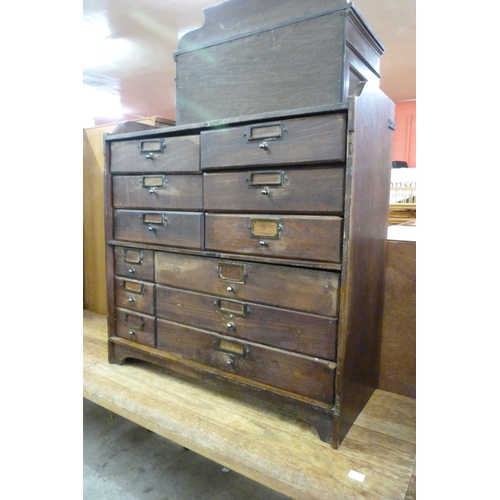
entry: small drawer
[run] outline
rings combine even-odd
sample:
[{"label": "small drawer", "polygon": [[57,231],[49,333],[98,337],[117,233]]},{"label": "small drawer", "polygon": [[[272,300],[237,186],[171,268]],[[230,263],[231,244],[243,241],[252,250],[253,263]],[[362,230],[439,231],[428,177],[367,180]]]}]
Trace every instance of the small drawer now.
[{"label": "small drawer", "polygon": [[124,309],[116,308],[116,336],[145,345],[152,347],[156,347],[156,319],[153,317]]},{"label": "small drawer", "polygon": [[318,316],[247,302],[239,301],[157,285],[156,290],[156,315],[171,321],[270,346],[330,360],[335,360],[337,319]]},{"label": "small drawer", "polygon": [[153,252],[147,250],[122,247],[114,247],[114,258],[115,274],[128,277],[134,279],[154,281],[154,261]]},{"label": "small drawer", "polygon": [[291,213],[342,214],[344,205],[344,168],[304,168],[300,169],[283,169],[248,171],[235,171],[219,173],[204,173],[204,190],[205,210],[215,212],[262,212],[266,213],[287,212]]},{"label": "small drawer", "polygon": [[241,254],[337,263],[341,261],[342,218],[334,216],[303,216],[279,215],[275,217],[263,216],[252,216],[237,214],[206,214],[205,223],[206,232],[205,239],[205,245],[207,250]]},{"label": "small drawer", "polygon": [[140,312],[151,315],[155,314],[155,284],[140,281],[130,280],[115,277],[115,296],[116,306],[128,309],[133,311]]},{"label": "small drawer", "polygon": [[150,174],[129,176],[116,175],[112,177],[113,197],[113,207],[118,208],[139,208],[169,210],[203,210],[203,180],[201,175],[179,175]]},{"label": "small drawer", "polygon": [[203,221],[204,221],[202,213],[189,212],[114,210],[114,239],[120,240],[195,249],[202,250]]},{"label": "small drawer", "polygon": [[200,171],[199,148],[200,140],[198,135],[185,136],[138,139],[111,142],[110,172],[115,173],[154,172],[173,173],[196,172]]},{"label": "small drawer", "polygon": [[339,273],[337,272],[278,265],[274,265],[176,254],[167,252],[155,252],[155,280],[159,284],[181,289],[190,290],[235,300],[246,301],[321,315],[334,317],[338,316],[338,303]]},{"label": "small drawer", "polygon": [[238,341],[201,330],[158,319],[157,324],[157,348],[217,369],[227,373],[242,377],[329,404],[334,402],[334,385],[335,363],[297,354],[289,353],[252,343]]},{"label": "small drawer", "polygon": [[259,123],[216,130],[205,131],[201,133],[201,170],[220,169],[238,167],[270,165],[290,165],[333,162],[345,162],[346,154],[346,112],[341,112],[333,114],[304,118]]}]

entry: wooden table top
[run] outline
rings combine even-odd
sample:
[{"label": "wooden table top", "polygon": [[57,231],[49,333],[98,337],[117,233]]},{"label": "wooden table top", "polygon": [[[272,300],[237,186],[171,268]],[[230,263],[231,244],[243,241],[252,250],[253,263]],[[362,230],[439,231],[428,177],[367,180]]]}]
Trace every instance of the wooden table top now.
[{"label": "wooden table top", "polygon": [[[146,363],[127,363],[121,366],[109,364],[107,358],[107,325],[105,316],[83,310],[83,367],[84,397],[170,440],[288,496],[302,500],[358,499],[409,500],[414,498],[416,439],[416,400],[377,389],[337,451],[320,441],[314,429],[291,417],[283,415],[260,403],[234,397],[202,380],[189,378]],[[364,476],[363,482],[353,479],[351,470]]]}]

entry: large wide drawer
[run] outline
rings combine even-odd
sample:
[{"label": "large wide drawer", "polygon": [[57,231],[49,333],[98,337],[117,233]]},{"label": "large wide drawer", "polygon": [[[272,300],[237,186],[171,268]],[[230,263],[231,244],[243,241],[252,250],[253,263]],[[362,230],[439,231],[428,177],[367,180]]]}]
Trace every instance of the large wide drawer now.
[{"label": "large wide drawer", "polygon": [[138,140],[116,141],[111,143],[111,150],[110,169],[111,173],[158,172],[172,173],[177,172],[196,172],[200,171],[199,152],[199,135],[156,138]]},{"label": "large wide drawer", "polygon": [[334,216],[302,216],[280,215],[275,217],[232,214],[206,214],[205,221],[205,249],[223,252],[272,257],[337,263],[341,261],[342,218]]},{"label": "large wide drawer", "polygon": [[129,310],[116,308],[116,336],[145,345],[152,347],[156,347],[156,321],[155,317],[137,313]]},{"label": "large wide drawer", "polygon": [[333,404],[335,363],[292,353],[288,353],[275,349],[251,343],[245,343],[197,329],[158,319],[157,324],[157,345],[158,349],[164,350],[223,371],[232,374],[265,384],[329,404]]},{"label": "large wide drawer", "polygon": [[273,213],[280,212],[328,214],[342,213],[344,205],[344,168],[288,168],[284,169],[248,171],[214,172],[204,174],[204,202],[206,211],[229,212],[256,212]]},{"label": "large wide drawer", "polygon": [[115,277],[115,299],[117,307],[125,308],[133,311],[140,312],[151,315],[155,315],[155,284],[133,280],[129,280],[121,278]]},{"label": "large wide drawer", "polygon": [[346,154],[346,114],[338,112],[334,114],[261,123],[222,129],[201,132],[201,166],[203,170],[251,166],[274,165],[284,165],[332,162],[344,162]]},{"label": "large wide drawer", "polygon": [[201,175],[172,175],[156,174],[154,175],[137,175],[129,176],[115,175],[112,180],[113,192],[113,207],[118,208],[141,208],[167,210],[203,210],[203,180]]},{"label": "large wide drawer", "polygon": [[158,284],[205,293],[236,300],[246,301],[328,316],[336,317],[338,312],[338,299],[339,273],[337,272],[278,265],[274,265],[176,254],[167,252],[155,252],[155,277]]},{"label": "large wide drawer", "polygon": [[153,252],[148,250],[120,247],[118,246],[114,248],[114,264],[115,274],[122,276],[126,276],[135,279],[150,281],[154,281],[154,259]]},{"label": "large wide drawer", "polygon": [[114,210],[114,239],[119,240],[156,244],[201,250],[202,246],[203,224],[203,213],[188,212],[154,211]]},{"label": "large wide drawer", "polygon": [[156,314],[171,321],[267,345],[287,350],[331,360],[335,360],[337,319],[291,311],[247,302],[239,301],[157,285],[156,292]]}]

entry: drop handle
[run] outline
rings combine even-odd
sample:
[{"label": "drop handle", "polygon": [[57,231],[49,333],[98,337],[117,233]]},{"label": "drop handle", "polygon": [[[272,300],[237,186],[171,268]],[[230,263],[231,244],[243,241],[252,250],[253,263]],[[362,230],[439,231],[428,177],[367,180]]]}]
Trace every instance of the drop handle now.
[{"label": "drop handle", "polygon": [[261,190],[261,194],[266,196],[269,195],[269,189],[266,187]]},{"label": "drop handle", "polygon": [[154,157],[153,153],[149,153],[146,155],[146,159],[151,160],[155,159],[154,158]]},{"label": "drop handle", "polygon": [[268,241],[264,240],[262,240],[259,242],[260,246],[264,247],[268,246]]},{"label": "drop handle", "polygon": [[263,150],[268,150],[268,146],[267,142],[264,141],[259,144],[259,148]]},{"label": "drop handle", "polygon": [[231,293],[235,291],[234,287],[230,286],[229,285],[226,289],[228,293],[229,292]]},{"label": "drop handle", "polygon": [[156,195],[156,189],[154,188],[150,188],[149,193],[154,195],[155,193]]},{"label": "drop handle", "polygon": [[128,302],[133,303],[135,302],[135,299],[131,297],[128,299]]},{"label": "drop handle", "polygon": [[235,326],[233,322],[229,322],[226,326],[227,329],[230,330],[234,330],[235,328]]}]

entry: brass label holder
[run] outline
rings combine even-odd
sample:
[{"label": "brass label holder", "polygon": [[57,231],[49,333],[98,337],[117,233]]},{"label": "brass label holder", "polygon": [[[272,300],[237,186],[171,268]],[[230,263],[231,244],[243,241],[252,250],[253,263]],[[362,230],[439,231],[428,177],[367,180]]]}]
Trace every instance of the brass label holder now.
[{"label": "brass label holder", "polygon": [[213,302],[217,310],[217,311],[234,316],[238,316],[244,318],[246,318],[248,314],[248,305],[244,303],[225,299],[217,299]]},{"label": "brass label holder", "polygon": [[246,180],[249,188],[259,188],[268,187],[279,188],[284,187],[285,181],[285,171],[260,171],[258,172],[249,172]]},{"label": "brass label holder", "polygon": [[[228,353],[232,355],[236,355],[242,357],[246,355],[250,351],[247,345],[242,344],[235,342],[230,341],[223,339],[218,339],[213,342],[213,346],[218,350]],[[228,365],[233,364],[228,362]]]},{"label": "brass label holder", "polygon": [[142,250],[128,249],[124,249],[123,252],[123,258],[125,263],[132,264],[141,265],[144,257],[143,252]]},{"label": "brass label holder", "polygon": [[218,276],[221,281],[233,283],[238,284],[244,284],[247,276],[246,269],[244,264],[238,264],[222,262],[219,262],[217,269]]},{"label": "brass label holder", "polygon": [[263,238],[277,240],[281,238],[282,227],[280,219],[255,218],[251,218],[248,226],[250,231],[251,237],[259,239]]},{"label": "brass label holder", "polygon": [[156,153],[161,154],[163,153],[165,148],[165,144],[163,139],[156,139],[152,140],[144,140],[140,141],[140,143],[138,147],[140,151],[140,154],[152,154]]},{"label": "brass label holder", "polygon": [[124,280],[122,283],[122,286],[125,291],[128,292],[140,295],[143,295],[145,291],[145,288],[143,283],[136,282],[132,281],[128,281]]},{"label": "brass label holder", "polygon": [[144,321],[142,316],[137,316],[129,314],[124,315],[124,323],[127,327],[142,331],[145,325]]},{"label": "brass label holder", "polygon": [[164,188],[167,180],[165,175],[150,175],[148,176],[146,175],[141,177],[140,182],[141,187],[148,189]]},{"label": "brass label holder", "polygon": [[271,123],[251,125],[248,126],[244,135],[248,142],[252,142],[266,140],[275,140],[282,139],[285,131],[284,127],[282,122],[274,122],[276,123]]}]

